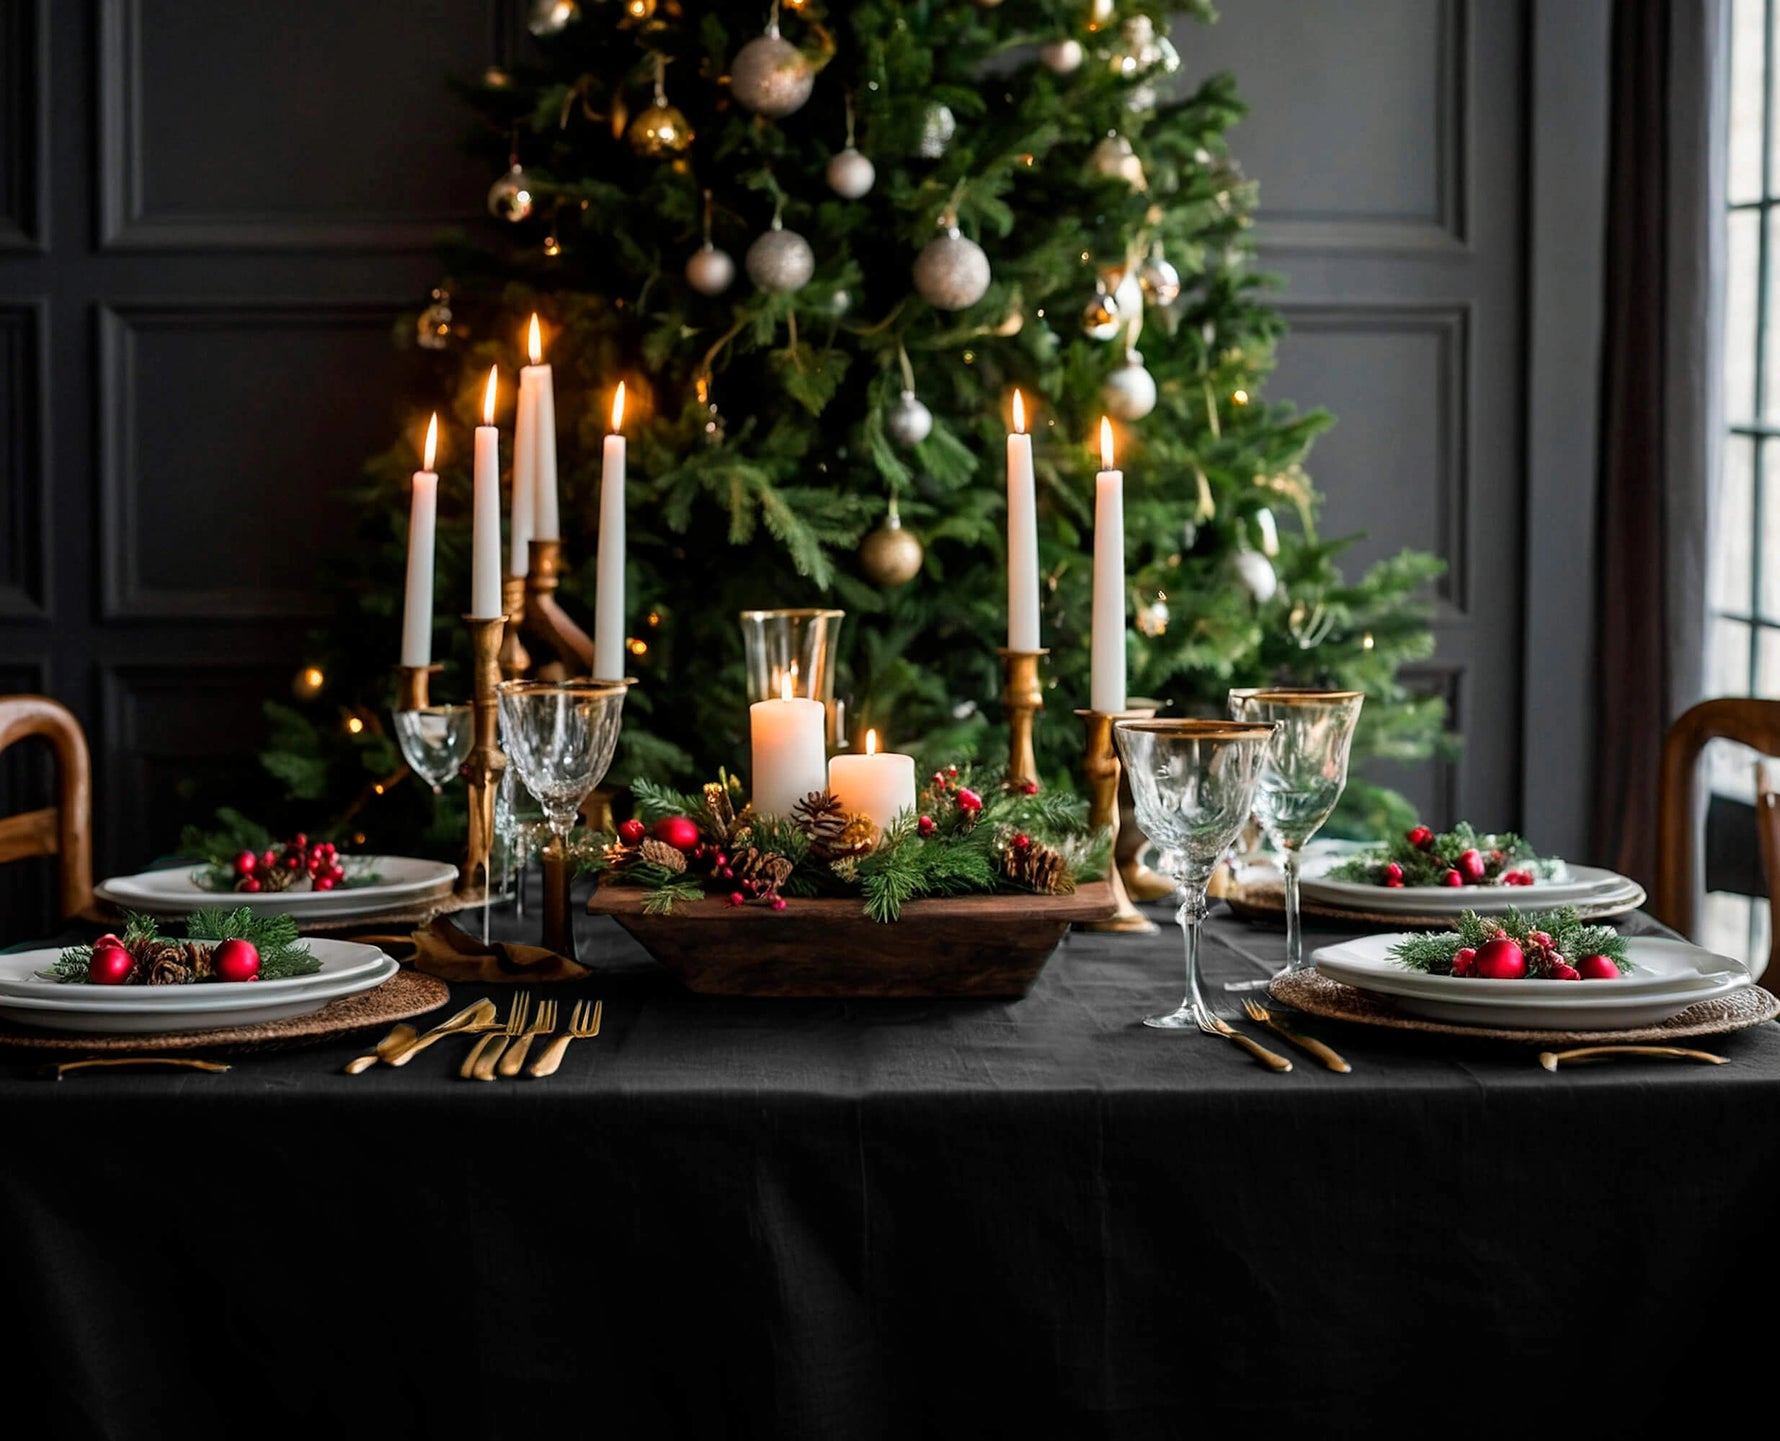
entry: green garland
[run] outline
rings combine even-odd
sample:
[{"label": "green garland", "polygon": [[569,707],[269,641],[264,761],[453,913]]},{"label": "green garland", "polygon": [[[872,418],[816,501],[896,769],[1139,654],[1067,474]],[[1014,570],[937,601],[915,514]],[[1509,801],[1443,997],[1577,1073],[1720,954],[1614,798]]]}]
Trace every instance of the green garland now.
[{"label": "green garland", "polygon": [[[260,915],[244,907],[231,910],[216,908],[197,911],[188,918],[182,939],[162,936],[156,918],[131,913],[118,939],[140,960],[155,947],[181,940],[212,946],[228,939],[241,939],[253,944],[260,956],[259,980],[280,980],[314,974],[322,968],[301,939],[296,921],[287,915]],[[62,984],[89,983],[88,967],[94,950],[92,944],[65,948],[45,973]],[[205,976],[191,983],[201,983],[212,978]]]},{"label": "green garland", "polygon": [[1574,967],[1577,960],[1592,955],[1603,955],[1612,960],[1622,973],[1630,967],[1624,938],[1610,926],[1585,923],[1575,909],[1568,907],[1547,912],[1524,915],[1511,908],[1506,916],[1486,918],[1468,910],[1462,914],[1454,931],[1410,936],[1392,948],[1390,954],[1407,968],[1435,975],[1451,975],[1454,958],[1462,949],[1475,950],[1492,940],[1507,938],[1521,946],[1527,961],[1529,978],[1550,979],[1551,966],[1566,962]]}]

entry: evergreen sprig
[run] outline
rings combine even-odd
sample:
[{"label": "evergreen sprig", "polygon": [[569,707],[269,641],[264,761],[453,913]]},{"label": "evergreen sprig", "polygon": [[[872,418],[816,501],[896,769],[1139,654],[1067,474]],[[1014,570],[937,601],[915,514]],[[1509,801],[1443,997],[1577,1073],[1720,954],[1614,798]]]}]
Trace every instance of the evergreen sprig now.
[{"label": "evergreen sprig", "polygon": [[[1572,906],[1543,913],[1523,914],[1511,907],[1506,916],[1485,918],[1470,910],[1464,911],[1453,931],[1410,935],[1393,947],[1390,954],[1407,968],[1437,975],[1450,975],[1454,958],[1461,949],[1476,949],[1494,939],[1507,938],[1522,946],[1528,961],[1530,976],[1542,976],[1549,968],[1546,955],[1561,957],[1573,966],[1581,958],[1597,954],[1609,957],[1623,972],[1630,968],[1625,940],[1613,927],[1585,922]],[[1532,942],[1539,935],[1550,937],[1550,946]]]},{"label": "evergreen sprig", "polygon": [[1328,872],[1329,879],[1359,884],[1386,885],[1388,866],[1395,864],[1401,873],[1396,879],[1403,887],[1440,886],[1448,871],[1461,869],[1461,859],[1467,851],[1476,850],[1483,864],[1483,878],[1465,884],[1491,886],[1515,883],[1503,880],[1517,872],[1539,879],[1553,874],[1562,863],[1538,857],[1529,843],[1513,832],[1483,833],[1463,821],[1444,833],[1431,833],[1418,842],[1420,827],[1392,837],[1385,845],[1367,850],[1345,860]]},{"label": "evergreen sprig", "polygon": [[[252,943],[260,957],[259,980],[279,980],[314,974],[322,968],[301,938],[296,921],[284,914],[258,914],[247,907],[230,909],[216,908],[197,910],[186,921],[183,937],[164,937],[157,918],[130,913],[118,938],[133,952],[141,945],[167,939],[181,939],[213,945],[233,938]],[[87,983],[93,946],[83,945],[64,949],[46,973],[61,983]]]}]

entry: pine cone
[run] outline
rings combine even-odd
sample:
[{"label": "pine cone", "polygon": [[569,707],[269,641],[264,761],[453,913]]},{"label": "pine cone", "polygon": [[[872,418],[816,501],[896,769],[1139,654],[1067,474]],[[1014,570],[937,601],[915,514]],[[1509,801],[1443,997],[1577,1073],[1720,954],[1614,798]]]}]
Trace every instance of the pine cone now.
[{"label": "pine cone", "polygon": [[812,792],[792,805],[792,819],[810,835],[812,853],[819,859],[830,860],[856,853],[858,848],[849,844],[848,835],[850,821],[840,801],[830,792]]},{"label": "pine cone", "polygon": [[147,985],[187,984],[195,982],[211,974],[210,947],[199,942],[185,941],[155,940],[145,944],[137,958],[139,970]]},{"label": "pine cone", "polygon": [[1055,895],[1068,893],[1075,888],[1065,857],[1056,849],[1035,842],[1022,849],[1009,846],[1003,851],[1003,868],[1010,880],[1039,894]]},{"label": "pine cone", "polygon": [[[255,869],[254,877],[260,882],[260,891],[277,893],[287,890],[299,879],[306,875],[305,871],[288,867],[281,860],[272,867]],[[238,882],[236,886],[237,891],[242,888],[242,883]]]},{"label": "pine cone", "polygon": [[738,880],[753,880],[763,891],[774,892],[790,877],[795,864],[784,856],[750,847],[731,859],[731,867]]},{"label": "pine cone", "polygon": [[643,839],[638,848],[639,859],[662,867],[676,874],[684,873],[687,864],[684,854],[675,847],[651,837]]}]

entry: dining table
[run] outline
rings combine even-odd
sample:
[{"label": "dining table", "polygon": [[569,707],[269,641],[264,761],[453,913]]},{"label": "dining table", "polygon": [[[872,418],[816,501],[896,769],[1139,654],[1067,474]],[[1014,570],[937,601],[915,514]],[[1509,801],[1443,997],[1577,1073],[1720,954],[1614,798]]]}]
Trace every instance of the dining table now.
[{"label": "dining table", "polygon": [[[572,1044],[557,1075],[476,1083],[457,1075],[470,1041],[448,1039],[401,1068],[344,1069],[376,1036],[222,1056],[227,1072],[110,1069],[48,1079],[41,1053],[0,1052],[0,1337],[6,1414],[18,1437],[513,1435],[857,1437],[1164,1437],[1205,1434],[1627,1435],[1706,1425],[1748,1396],[1735,1364],[1760,1339],[1739,1329],[1772,1280],[1762,1225],[1780,1187],[1780,1025],[1698,1040],[1726,1065],[1624,1057],[1544,1070],[1535,1047],[1294,1019],[1350,1062],[1343,1074],[1259,1031],[1221,984],[1278,968],[1283,935],[1216,910],[1205,928],[1202,962],[1215,1008],[1295,1062],[1278,1074],[1216,1036],[1144,1027],[1182,993],[1182,941],[1163,905],[1155,935],[1072,933],[1022,1000],[746,999],[689,994],[606,917],[576,920],[589,978],[533,990],[603,1002],[600,1035]],[[459,984],[434,1021],[484,995],[506,1008],[508,987]],[[535,935],[536,912],[495,914],[497,935]],[[1312,920],[1308,948],[1348,934]],[[1661,930],[1635,913],[1627,932]]]}]

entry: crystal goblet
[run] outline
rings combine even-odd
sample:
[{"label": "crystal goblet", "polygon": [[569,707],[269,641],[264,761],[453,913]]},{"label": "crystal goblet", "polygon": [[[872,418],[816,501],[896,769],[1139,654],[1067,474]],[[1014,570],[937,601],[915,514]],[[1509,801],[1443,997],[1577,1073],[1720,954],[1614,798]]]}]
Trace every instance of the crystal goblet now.
[{"label": "crystal goblet", "polygon": [[1178,1010],[1145,1019],[1145,1025],[1171,1029],[1198,1027],[1201,1016],[1209,1016],[1199,986],[1199,930],[1207,909],[1206,888],[1213,871],[1254,807],[1257,783],[1273,729],[1271,724],[1197,719],[1125,720],[1114,723],[1114,737],[1131,784],[1139,826],[1162,850],[1162,865],[1175,881],[1185,957],[1186,990]]},{"label": "crystal goblet", "polygon": [[[1287,932],[1285,974],[1305,970],[1299,891],[1301,850],[1325,822],[1345,789],[1351,744],[1365,697],[1362,692],[1307,688],[1271,688],[1230,694],[1231,711],[1245,721],[1274,723],[1276,729],[1266,757],[1254,808],[1265,832],[1282,854]],[[1229,983],[1229,990],[1259,989],[1267,984],[1266,979]]]},{"label": "crystal goblet", "polygon": [[397,710],[393,715],[399,747],[411,769],[431,786],[436,796],[443,786],[458,775],[471,747],[473,739],[473,708],[468,705],[438,705],[410,710]]},{"label": "crystal goblet", "polygon": [[624,682],[578,681],[508,681],[497,687],[502,745],[520,780],[542,808],[552,831],[559,841],[566,841],[583,799],[603,778],[609,767],[621,726],[621,713],[627,687]]}]

